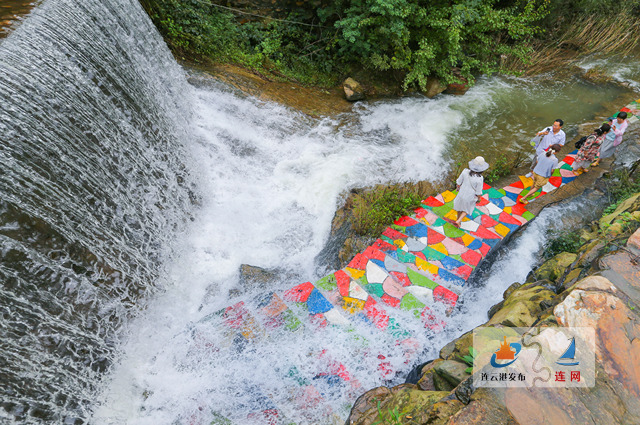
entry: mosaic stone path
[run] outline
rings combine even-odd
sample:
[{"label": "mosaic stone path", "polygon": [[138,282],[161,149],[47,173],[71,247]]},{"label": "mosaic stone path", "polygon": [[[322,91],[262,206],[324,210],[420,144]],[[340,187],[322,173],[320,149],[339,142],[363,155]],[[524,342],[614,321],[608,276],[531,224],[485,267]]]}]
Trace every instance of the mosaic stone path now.
[{"label": "mosaic stone path", "polygon": [[[484,184],[482,198],[471,216],[465,219],[459,228],[453,225],[457,215],[452,208],[456,192],[448,191],[425,199],[412,215],[400,217],[365,251],[356,255],[346,267],[314,282],[305,282],[282,292],[272,292],[221,310],[203,319],[198,325],[215,326],[221,331],[214,335],[200,332],[203,327],[197,326],[193,331],[194,339],[220,349],[221,345],[240,352],[248,345],[269,338],[276,339],[286,334],[316,333],[330,327],[350,332],[356,345],[364,341],[354,330],[363,325],[385,334],[403,348],[407,363],[413,360],[411,356],[417,349],[409,327],[402,325],[408,320],[419,321],[422,327],[438,332],[445,325],[441,318],[452,311],[464,287],[474,270],[498,243],[534,217],[519,201],[532,187],[532,179],[520,175],[517,181],[501,189]],[[357,376],[349,372],[339,359],[328,358],[324,349],[319,348],[309,355],[322,360],[316,371],[296,365],[278,365],[294,388],[291,403],[301,407],[317,404],[328,397],[327,387],[346,386],[356,394],[360,390]],[[546,185],[537,192],[536,199],[576,179],[571,167],[576,155],[576,150],[561,161]],[[277,423],[283,419],[275,404],[257,390],[257,398],[264,401],[254,407],[244,406],[252,418],[264,423]],[[353,355],[378,359],[378,372],[383,379],[394,375],[393,367],[387,363],[385,353],[368,350],[355,350]],[[629,123],[638,122],[640,114],[640,98],[621,109],[629,114]]]}]

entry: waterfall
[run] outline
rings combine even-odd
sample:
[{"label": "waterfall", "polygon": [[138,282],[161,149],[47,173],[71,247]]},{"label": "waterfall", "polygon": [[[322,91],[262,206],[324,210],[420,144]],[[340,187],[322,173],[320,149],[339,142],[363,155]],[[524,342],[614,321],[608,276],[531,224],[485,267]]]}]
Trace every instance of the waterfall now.
[{"label": "waterfall", "polygon": [[96,385],[109,365],[118,326],[144,296],[163,288],[161,264],[189,213],[193,197],[184,145],[191,137],[186,125],[191,111],[184,97],[188,89],[185,77],[140,5],[134,0],[47,0],[33,11],[21,26],[0,43],[0,283],[0,384],[1,402],[0,418],[13,418],[24,423],[82,423],[86,418]]}]

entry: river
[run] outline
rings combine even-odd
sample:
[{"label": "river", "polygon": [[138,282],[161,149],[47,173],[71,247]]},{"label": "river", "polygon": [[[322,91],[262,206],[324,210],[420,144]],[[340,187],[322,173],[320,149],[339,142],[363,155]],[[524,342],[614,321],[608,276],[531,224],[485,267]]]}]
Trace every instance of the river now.
[{"label": "river", "polygon": [[[354,396],[376,385],[402,382],[402,374],[385,383],[372,372],[357,391],[350,388],[330,396],[314,410],[301,412],[288,402],[288,385],[272,365],[294,363],[320,347],[356,361],[349,337],[340,333],[276,340],[242,353],[213,353],[193,341],[193,329],[207,332],[206,316],[234,302],[229,294],[238,288],[240,264],[280,269],[285,278],[264,289],[281,290],[320,277],[315,259],[328,239],[331,220],[348,190],[383,182],[438,179],[459,161],[481,154],[491,162],[501,155],[529,149],[527,143],[534,132],[562,117],[569,139],[579,133],[582,123],[596,123],[639,94],[640,66],[596,59],[582,65],[611,64],[611,75],[631,85],[597,85],[574,76],[548,74],[529,79],[484,77],[464,96],[413,97],[358,103],[351,112],[315,119],[285,107],[248,97],[178,65],[138,4],[131,0],[44,0],[0,45],[0,260],[0,388],[2,395],[0,419],[18,423],[54,423],[139,424],[210,423],[218,413],[245,424],[247,411],[275,404],[296,423],[315,423],[329,409],[337,422],[345,419]],[[511,283],[523,280],[534,265],[550,229],[561,226],[563,216],[582,215],[581,201],[548,209],[502,251],[462,297],[460,307],[447,319],[446,332],[424,334],[419,341],[426,361],[448,341],[485,320],[487,310]],[[380,337],[370,348],[394,351],[391,341]],[[375,370],[376,364],[352,364],[360,370]]]}]

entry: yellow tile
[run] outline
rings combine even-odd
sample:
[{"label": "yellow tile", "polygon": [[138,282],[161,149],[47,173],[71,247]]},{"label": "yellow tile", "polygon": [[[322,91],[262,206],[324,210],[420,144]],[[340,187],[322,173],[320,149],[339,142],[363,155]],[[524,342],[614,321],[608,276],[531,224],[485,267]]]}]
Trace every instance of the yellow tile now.
[{"label": "yellow tile", "polygon": [[364,270],[358,270],[353,268],[347,267],[345,269],[350,276],[355,280],[359,279],[360,278],[364,275],[366,271]]},{"label": "yellow tile", "polygon": [[470,245],[475,239],[475,238],[468,234],[464,234],[462,237],[463,242],[465,245],[466,246]]},{"label": "yellow tile", "polygon": [[399,239],[393,241],[394,245],[395,245],[402,249],[403,248],[406,246],[405,242]]},{"label": "yellow tile", "polygon": [[494,228],[497,233],[503,237],[504,237],[509,233],[509,229],[505,226],[499,223],[494,227]]},{"label": "yellow tile", "polygon": [[504,211],[508,214],[511,214],[512,210],[512,207],[504,207],[503,210]]},{"label": "yellow tile", "polygon": [[350,297],[344,297],[344,300],[343,309],[350,313],[350,314],[354,314],[358,312],[363,310],[366,301]]},{"label": "yellow tile", "polygon": [[426,218],[427,217],[422,217],[417,220],[427,225],[431,225],[432,223],[429,222]]},{"label": "yellow tile", "polygon": [[450,219],[451,220],[455,220],[457,219],[457,215],[456,211],[452,209],[443,217]]},{"label": "yellow tile", "polygon": [[455,194],[450,191],[446,191],[442,193],[442,196],[445,202],[446,203],[452,201],[456,196]]},{"label": "yellow tile", "polygon": [[419,269],[426,271],[432,274],[437,275],[439,271],[439,269],[437,266],[430,263],[426,261],[419,257],[416,257],[416,264]]},{"label": "yellow tile", "polygon": [[431,245],[430,244],[430,248],[434,249],[446,255],[449,255],[448,251],[445,246],[441,243],[437,243],[439,244]]},{"label": "yellow tile", "polygon": [[533,184],[533,180],[534,179],[523,176],[519,176],[519,178],[523,184],[525,189],[526,188],[531,187]]}]

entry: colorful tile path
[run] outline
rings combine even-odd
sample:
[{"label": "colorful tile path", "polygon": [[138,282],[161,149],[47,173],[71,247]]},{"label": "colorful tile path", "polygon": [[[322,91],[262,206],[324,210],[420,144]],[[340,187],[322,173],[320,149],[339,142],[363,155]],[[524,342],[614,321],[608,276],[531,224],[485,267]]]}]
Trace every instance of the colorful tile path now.
[{"label": "colorful tile path", "polygon": [[[472,273],[495,246],[535,216],[519,201],[531,191],[532,179],[520,175],[516,181],[501,189],[484,184],[483,194],[472,215],[465,218],[459,228],[453,225],[457,215],[452,206],[457,192],[449,191],[426,198],[411,216],[400,217],[368,248],[355,256],[347,266],[313,283],[305,282],[283,292],[271,292],[245,303],[240,302],[206,317],[203,322],[211,320],[221,326],[224,337],[213,342],[201,337],[193,339],[219,349],[221,345],[242,350],[246,344],[280,332],[320,332],[328,327],[346,330],[354,335],[354,340],[363,341],[363,337],[355,338],[355,328],[365,325],[375,332],[382,332],[402,348],[408,363],[416,350],[412,334],[405,320],[418,320],[424,328],[439,331],[444,324],[440,314],[450,314]],[[292,390],[301,394],[296,400],[304,402],[305,397],[319,399],[325,396],[322,390],[315,387],[320,381],[334,385],[348,385],[356,389],[358,380],[338,359],[330,359],[320,347],[313,356],[323,360],[326,367],[310,376],[295,378],[299,372],[287,374],[299,388]],[[536,199],[576,179],[571,167],[576,155],[575,150],[560,161],[548,183],[537,192]],[[394,372],[384,353],[364,350],[358,356],[375,356],[379,361],[378,371],[383,379]],[[640,98],[621,109],[629,114],[630,124],[640,120]],[[268,403],[262,415],[280,415],[276,407]],[[286,365],[289,371],[297,371],[296,365]]]}]

